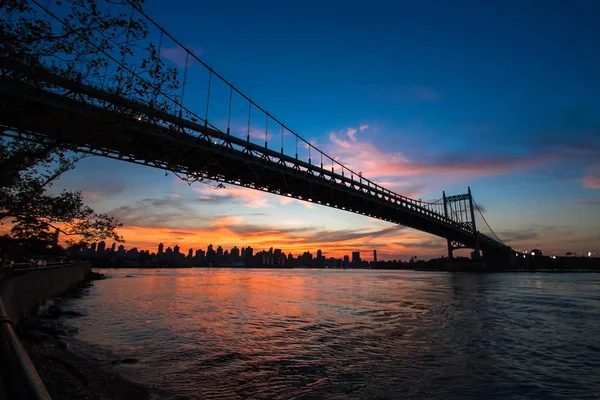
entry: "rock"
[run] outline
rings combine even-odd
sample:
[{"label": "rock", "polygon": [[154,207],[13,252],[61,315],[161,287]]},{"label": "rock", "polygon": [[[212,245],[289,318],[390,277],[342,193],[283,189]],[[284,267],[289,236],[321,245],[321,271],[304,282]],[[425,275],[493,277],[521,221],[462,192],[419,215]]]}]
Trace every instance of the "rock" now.
[{"label": "rock", "polygon": [[60,315],[60,310],[56,305],[52,305],[48,307],[48,309],[43,312],[42,317],[48,319],[58,319]]},{"label": "rock", "polygon": [[101,280],[106,279],[106,276],[104,274],[95,272],[91,272],[89,276],[89,279],[92,280]]},{"label": "rock", "polygon": [[52,339],[52,336],[42,331],[38,330],[30,329],[32,330],[27,330],[25,334],[30,338],[33,339],[40,341],[43,340],[47,340]]},{"label": "rock", "polygon": [[38,327],[39,330],[48,334],[52,336],[53,335],[60,334],[59,329],[55,324],[41,323]]}]

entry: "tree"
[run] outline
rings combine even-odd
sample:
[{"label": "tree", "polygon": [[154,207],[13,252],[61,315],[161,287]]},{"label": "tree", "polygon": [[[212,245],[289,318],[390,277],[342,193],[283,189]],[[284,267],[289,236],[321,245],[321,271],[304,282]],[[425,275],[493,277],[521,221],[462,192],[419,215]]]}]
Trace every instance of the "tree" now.
[{"label": "tree", "polygon": [[176,106],[168,97],[181,88],[176,68],[166,67],[159,55],[159,50],[148,38],[149,31],[146,22],[137,11],[142,9],[144,0],[51,0],[45,6],[41,0],[0,0],[0,76],[55,90],[83,101],[92,101],[74,90],[68,90],[47,81],[48,73],[53,75],[90,86],[131,99],[159,110],[170,111]]},{"label": "tree", "polygon": [[[0,0],[0,82],[19,82],[119,111],[117,106],[87,97],[76,90],[65,88],[48,77],[56,77],[101,89],[162,111],[172,111],[174,104],[167,98],[181,86],[176,69],[166,67],[159,56],[159,49],[145,40],[148,36],[147,24],[135,12],[141,9],[144,0],[52,0],[48,1],[24,0]],[[19,239],[53,241],[55,229],[67,235],[78,235],[89,241],[108,239],[123,241],[115,230],[122,225],[108,215],[96,213],[83,202],[82,193],[75,191],[63,191],[56,195],[47,191],[60,175],[71,169],[82,156],[71,152],[68,145],[40,137],[33,132],[24,132],[16,128],[2,125],[0,120],[0,171],[0,223],[12,222],[11,234]]]},{"label": "tree", "polygon": [[7,174],[2,177],[0,192],[0,223],[8,222],[12,224],[11,233],[15,238],[27,240],[39,240],[45,242],[53,242],[56,229],[67,235],[77,235],[86,240],[95,241],[105,239],[122,240],[115,230],[122,225],[106,214],[98,214],[84,204],[81,192],[64,190],[58,194],[49,194],[48,190],[56,179],[65,172],[73,168],[76,162],[83,157],[74,155],[70,156],[65,151],[51,144],[25,142],[2,138],[0,142],[0,165]]}]

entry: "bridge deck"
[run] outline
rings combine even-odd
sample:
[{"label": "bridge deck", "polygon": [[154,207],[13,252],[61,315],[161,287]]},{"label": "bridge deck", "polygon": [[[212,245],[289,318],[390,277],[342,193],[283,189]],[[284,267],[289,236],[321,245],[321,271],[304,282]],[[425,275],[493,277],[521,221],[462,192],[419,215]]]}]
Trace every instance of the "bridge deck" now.
[{"label": "bridge deck", "polygon": [[[368,216],[413,228],[462,243],[474,249],[476,238],[467,227],[421,206],[420,202],[399,195],[370,183],[350,178],[210,128],[89,87],[63,80],[59,82],[62,88],[67,88],[78,95],[77,99],[46,90],[29,87],[17,82],[3,80],[0,86],[1,105],[0,110],[0,123],[5,131],[10,130],[38,135],[39,140],[54,140],[76,150],[181,173],[200,178],[222,181]],[[495,251],[507,249],[506,246],[487,236],[479,234],[480,249]]]}]

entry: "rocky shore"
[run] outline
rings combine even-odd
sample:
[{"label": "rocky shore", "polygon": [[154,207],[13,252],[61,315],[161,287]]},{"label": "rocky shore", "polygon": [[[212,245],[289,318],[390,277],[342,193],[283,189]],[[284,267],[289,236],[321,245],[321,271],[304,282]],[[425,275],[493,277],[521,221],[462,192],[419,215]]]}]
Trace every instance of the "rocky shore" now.
[{"label": "rocky shore", "polygon": [[[37,318],[26,321],[19,329],[22,342],[46,387],[51,396],[55,400],[88,399],[92,400],[153,399],[161,397],[144,386],[128,381],[112,371],[101,362],[88,355],[73,351],[74,345],[78,342],[74,336],[76,332],[68,330],[60,320],[66,318],[77,318],[76,313],[68,313],[61,311],[60,304],[66,298],[78,297],[85,294],[91,283],[86,282],[64,296],[41,312]],[[116,360],[112,363],[131,363],[137,360],[124,359],[126,360]],[[99,280],[103,277],[97,273],[94,278]]]}]

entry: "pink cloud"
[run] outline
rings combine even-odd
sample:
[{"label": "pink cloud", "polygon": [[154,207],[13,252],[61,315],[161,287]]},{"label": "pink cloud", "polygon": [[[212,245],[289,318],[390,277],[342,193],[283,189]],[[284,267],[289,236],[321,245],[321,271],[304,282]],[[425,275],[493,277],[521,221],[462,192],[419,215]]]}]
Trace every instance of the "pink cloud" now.
[{"label": "pink cloud", "polygon": [[340,162],[355,171],[362,172],[362,176],[372,179],[379,177],[405,177],[427,175],[451,175],[462,178],[468,177],[500,175],[523,170],[543,164],[552,160],[546,155],[538,155],[516,156],[508,155],[483,157],[479,159],[468,158],[442,159],[434,161],[424,161],[412,159],[399,152],[381,150],[372,143],[366,140],[347,140],[333,132],[329,134],[330,146],[324,150],[339,158]]},{"label": "pink cloud", "polygon": [[360,132],[364,132],[365,130],[369,128],[369,125],[363,124],[362,126],[361,124],[359,128]]},{"label": "pink cloud", "polygon": [[580,181],[584,187],[594,189],[600,189],[600,176],[587,176],[585,177],[580,179]]},{"label": "pink cloud", "polygon": [[101,197],[100,194],[93,192],[88,192],[84,191],[83,193],[82,191],[82,195],[86,198],[93,200],[99,199]]},{"label": "pink cloud", "polygon": [[346,135],[347,135],[351,142],[356,142],[356,140],[355,136],[357,132],[357,130],[353,128],[348,128],[346,131]]},{"label": "pink cloud", "polygon": [[588,175],[584,177],[579,179],[579,181],[583,187],[587,188],[596,189],[600,189],[600,163],[593,165],[588,172]]}]

